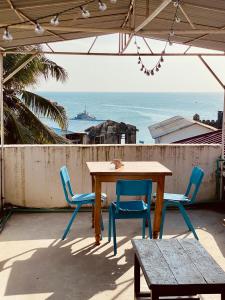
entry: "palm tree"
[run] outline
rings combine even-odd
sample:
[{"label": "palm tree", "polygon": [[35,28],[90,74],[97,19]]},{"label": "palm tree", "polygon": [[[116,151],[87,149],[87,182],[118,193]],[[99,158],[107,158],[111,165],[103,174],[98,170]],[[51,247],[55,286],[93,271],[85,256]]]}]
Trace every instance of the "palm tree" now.
[{"label": "palm tree", "polygon": [[[57,123],[61,129],[66,129],[68,120],[64,108],[56,103],[27,90],[37,84],[40,76],[44,76],[46,80],[50,77],[54,78],[58,81],[64,82],[67,77],[67,73],[65,69],[55,63],[42,54],[37,54],[24,68],[19,71],[4,84],[3,88],[4,110],[4,129],[5,143],[10,144],[28,144],[61,143],[65,143],[68,141],[55,133],[51,129],[41,122],[40,117],[45,117],[49,118]],[[5,56],[3,61],[4,77],[5,78],[31,57],[31,54],[24,55],[22,54],[10,54]],[[39,50],[42,48],[32,47],[26,47],[25,50]]]}]

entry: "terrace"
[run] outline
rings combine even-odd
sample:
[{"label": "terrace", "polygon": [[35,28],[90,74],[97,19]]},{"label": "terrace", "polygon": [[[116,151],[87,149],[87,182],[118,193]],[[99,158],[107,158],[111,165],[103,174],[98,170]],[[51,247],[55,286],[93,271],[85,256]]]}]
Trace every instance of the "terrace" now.
[{"label": "terrace", "polygon": [[[91,191],[91,178],[86,165],[86,161],[109,161],[118,156],[124,161],[159,161],[174,172],[172,177],[166,179],[165,190],[169,192],[183,193],[193,165],[199,165],[204,169],[205,175],[197,200],[195,209],[188,210],[202,244],[225,271],[225,254],[224,249],[225,237],[222,222],[224,215],[224,202],[218,190],[216,178],[216,162],[224,153],[219,144],[189,145],[41,145],[4,145],[3,106],[2,83],[10,78],[3,78],[2,60],[7,53],[18,53],[17,47],[27,44],[38,44],[113,33],[119,33],[119,53],[68,53],[68,55],[138,55],[126,52],[133,35],[167,40],[174,14],[173,4],[169,0],[161,1],[118,1],[117,6],[107,5],[110,13],[104,12],[100,15],[96,8],[95,1],[51,1],[47,0],[37,1],[8,1],[0,4],[1,29],[7,27],[15,38],[9,43],[0,40],[1,125],[1,211],[6,212],[6,202],[15,207],[12,214],[0,236],[0,276],[1,282],[0,299],[103,299],[127,299],[133,297],[133,262],[131,238],[140,238],[140,224],[135,221],[127,221],[126,226],[119,225],[118,236],[118,254],[114,258],[112,244],[107,243],[106,232],[100,246],[95,246],[90,214],[87,210],[79,214],[66,241],[61,241],[62,232],[69,218],[70,210],[63,212],[65,202],[59,176],[59,168],[66,163],[70,171],[74,190],[79,193]],[[166,56],[175,55],[190,56],[197,55],[210,71],[224,89],[224,85],[205,60],[204,56],[224,56],[225,45],[223,24],[225,9],[225,4],[219,1],[204,1],[204,5],[196,1],[185,0],[178,6],[184,17],[171,38],[173,42],[216,50],[215,53],[174,53],[143,53],[142,55]],[[167,214],[164,238],[186,238],[192,235],[186,231],[179,213],[171,210]],[[103,184],[102,190],[108,195],[103,216],[107,233],[108,206],[115,197],[115,185],[111,183]],[[93,15],[90,19],[73,18],[74,11],[79,12],[80,6],[87,5]],[[36,20],[46,29],[43,35],[34,35],[33,28]],[[48,25],[50,17],[61,13],[60,26]],[[14,73],[24,66],[36,53],[23,51],[29,58]],[[212,299],[212,296],[203,295],[201,299]],[[62,54],[45,51],[55,55]],[[100,17],[104,22],[97,22]],[[220,296],[213,296],[215,300]]]}]

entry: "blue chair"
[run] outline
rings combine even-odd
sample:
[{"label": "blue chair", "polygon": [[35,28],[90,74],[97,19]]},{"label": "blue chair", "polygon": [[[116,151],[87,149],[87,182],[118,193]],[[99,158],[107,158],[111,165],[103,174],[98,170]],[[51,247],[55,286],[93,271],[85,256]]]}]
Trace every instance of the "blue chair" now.
[{"label": "blue chair", "polygon": [[[151,198],[152,188],[152,180],[118,180],[116,186],[116,190],[117,200],[111,203],[109,211],[108,241],[111,242],[111,229],[113,231],[114,255],[118,254],[117,253],[116,232],[115,219],[142,219],[142,238],[145,238],[145,230],[146,220],[148,221],[149,231],[149,237],[152,238],[152,233],[150,213]],[[147,204],[142,200],[121,201],[121,196],[145,196],[147,199]]]},{"label": "blue chair", "polygon": [[[65,165],[60,170],[60,175],[65,198],[69,205],[75,205],[76,207],[68,224],[64,232],[62,239],[63,240],[65,239],[78,212],[81,206],[85,204],[90,204],[93,206],[95,202],[95,193],[79,194],[75,194],[73,193],[70,179],[68,171]],[[101,196],[102,201],[106,201],[106,194],[102,193]],[[101,226],[102,232],[104,229],[102,215],[101,216]]]},{"label": "blue chair", "polygon": [[178,207],[183,217],[186,224],[189,229],[193,233],[194,237],[198,240],[198,237],[193,226],[187,213],[185,209],[185,205],[188,204],[192,204],[195,202],[197,194],[199,190],[204,174],[203,170],[199,167],[195,166],[192,171],[192,173],[185,194],[175,194],[165,193],[164,196],[164,203],[162,213],[162,219],[160,229],[160,240],[162,237],[166,211],[167,207],[171,207],[173,206]]}]

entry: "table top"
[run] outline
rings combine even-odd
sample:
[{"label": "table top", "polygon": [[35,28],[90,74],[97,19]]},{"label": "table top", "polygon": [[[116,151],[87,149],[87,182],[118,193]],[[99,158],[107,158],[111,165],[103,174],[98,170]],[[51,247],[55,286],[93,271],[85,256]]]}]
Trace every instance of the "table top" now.
[{"label": "table top", "polygon": [[193,239],[171,239],[167,240],[163,239],[161,240],[132,240],[133,247],[143,271],[147,284],[151,287],[154,285],[190,285],[221,284],[225,285],[225,273],[222,268],[218,265],[199,242]]},{"label": "table top", "polygon": [[118,169],[113,169],[113,165],[109,162],[87,162],[87,164],[90,174],[93,175],[99,174],[102,175],[114,175],[118,173],[121,175],[143,174],[168,175],[172,175],[172,171],[160,163],[156,161],[134,161],[130,162],[122,162],[124,165]]}]

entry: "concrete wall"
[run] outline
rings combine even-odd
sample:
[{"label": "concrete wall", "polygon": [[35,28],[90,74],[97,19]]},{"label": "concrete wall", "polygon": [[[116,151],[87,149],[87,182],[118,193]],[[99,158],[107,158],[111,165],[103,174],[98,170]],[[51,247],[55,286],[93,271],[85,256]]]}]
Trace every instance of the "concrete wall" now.
[{"label": "concrete wall", "polygon": [[212,132],[214,130],[209,127],[197,124],[198,123],[193,123],[193,125],[183,128],[167,134],[158,138],[156,141],[156,143],[164,144],[167,143],[169,144],[170,143],[191,137],[206,133]]},{"label": "concrete wall", "polygon": [[[169,192],[184,192],[191,170],[194,165],[199,165],[205,170],[205,177],[199,194],[198,201],[215,201],[215,176],[216,160],[220,155],[221,150],[219,145],[71,145],[20,145],[18,146],[5,146],[5,189],[7,202],[17,205],[28,207],[62,207],[66,206],[61,186],[59,175],[59,170],[62,165],[67,165],[70,172],[73,186],[75,191],[79,193],[91,191],[91,179],[86,164],[87,161],[109,161],[115,158],[121,158],[125,161],[159,161],[173,171],[173,176],[166,179],[166,190]],[[114,198],[115,188],[115,184],[103,184],[103,190],[108,194],[110,202]]]}]

